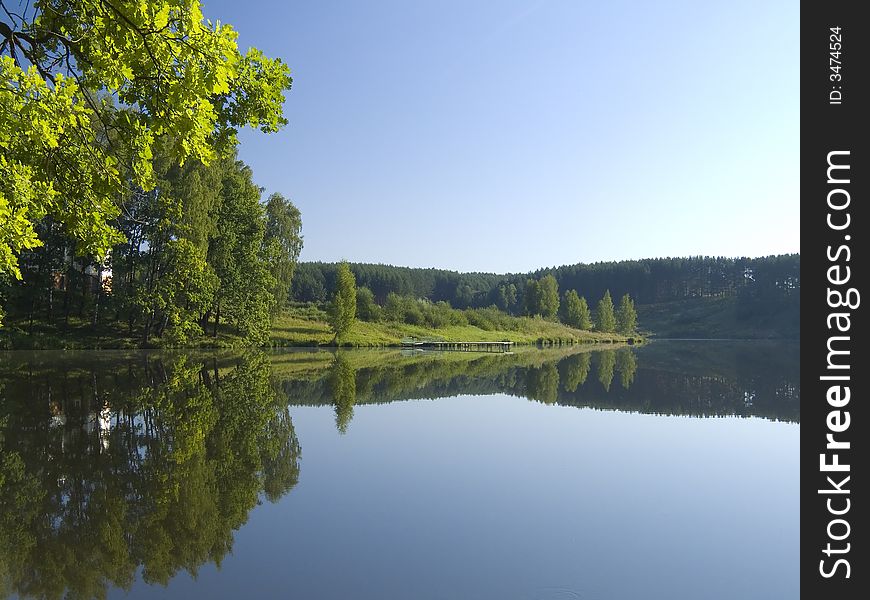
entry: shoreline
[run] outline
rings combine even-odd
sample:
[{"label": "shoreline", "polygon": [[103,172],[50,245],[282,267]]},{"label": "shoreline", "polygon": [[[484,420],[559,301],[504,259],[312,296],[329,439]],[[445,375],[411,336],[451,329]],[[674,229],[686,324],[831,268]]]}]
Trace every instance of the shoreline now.
[{"label": "shoreline", "polygon": [[251,343],[229,329],[222,329],[216,337],[209,335],[199,336],[187,344],[174,346],[152,339],[147,344],[117,328],[104,327],[96,329],[86,324],[75,323],[64,329],[59,326],[36,323],[30,332],[24,324],[10,323],[0,331],[0,351],[67,350],[147,350],[151,349],[194,350],[307,348],[311,349],[364,348],[402,348],[402,340],[411,337],[449,342],[471,341],[484,343],[510,341],[516,346],[542,347],[585,345],[641,344],[650,338],[647,333],[627,335],[573,329],[561,323],[539,319],[519,320],[515,329],[484,329],[473,326],[449,326],[442,328],[431,328],[394,322],[374,322],[358,321],[344,339],[337,344],[325,321],[301,318],[289,313],[276,318],[267,340],[262,343]]},{"label": "shoreline", "polygon": [[[119,344],[88,344],[72,338],[62,338],[51,343],[23,345],[12,343],[0,344],[0,352],[20,352],[85,351],[126,351],[155,350],[161,351],[200,350],[247,350],[251,349],[270,350],[292,349],[307,350],[372,349],[411,350],[415,349],[403,346],[401,342],[377,344],[343,343],[339,344],[295,343],[271,344],[228,344],[219,342],[212,344],[202,343],[180,346],[153,344],[127,344],[125,340],[118,340]],[[612,346],[619,345],[638,346],[650,342],[650,338],[635,336],[600,339],[573,340],[569,338],[565,339],[553,339],[524,342],[513,342],[514,346],[520,348],[547,348],[577,346]],[[426,350],[430,352],[460,352],[486,354],[498,354],[498,352],[455,350]]]}]

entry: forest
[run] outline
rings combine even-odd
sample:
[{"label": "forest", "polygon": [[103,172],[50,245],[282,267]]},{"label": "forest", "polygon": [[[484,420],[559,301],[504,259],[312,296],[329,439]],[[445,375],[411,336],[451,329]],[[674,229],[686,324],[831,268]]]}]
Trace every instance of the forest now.
[{"label": "forest", "polygon": [[125,209],[111,223],[123,238],[102,258],[78,252],[77,241],[49,216],[35,224],[42,244],[19,255],[20,281],[0,286],[9,315],[26,328],[36,321],[64,328],[73,323],[113,329],[109,331],[136,339],[146,346],[152,338],[172,346],[184,346],[203,334],[215,336],[222,324],[232,328],[251,345],[267,340],[272,317],[287,305],[290,283],[302,244],[300,211],[277,192],[262,202],[260,188],[254,183],[251,169],[232,155],[206,164],[193,160],[182,167],[167,160],[155,160],[156,187],[152,190],[131,189],[121,204]]},{"label": "forest", "polygon": [[204,17],[200,0],[164,0],[137,3],[108,0],[69,0],[9,3],[0,0],[0,326],[17,330],[19,337],[34,334],[34,324],[47,325],[67,338],[87,325],[111,338],[128,337],[148,346],[153,338],[166,345],[182,346],[203,335],[210,324],[214,335],[226,323],[249,345],[267,339],[272,315],[283,307],[301,244],[299,210],[278,194],[261,203],[261,189],[253,183],[251,170],[237,159],[238,131],[244,127],[272,134],[287,124],[282,105],[292,84],[288,65],[252,47],[241,52],[233,26]]},{"label": "forest", "polygon": [[[552,274],[561,290],[574,289],[589,298],[600,298],[608,289],[615,298],[627,293],[640,305],[690,298],[717,297],[737,297],[775,300],[800,295],[800,254],[752,258],[698,257],[649,259],[613,262],[582,263],[543,269],[523,274],[464,273],[438,269],[399,267],[380,264],[350,263],[357,285],[371,290],[378,301],[384,302],[389,293],[448,302],[455,308],[483,307],[493,305],[512,314],[522,314],[526,309],[526,290],[529,281],[537,281]],[[298,265],[292,288],[292,299],[302,302],[326,301],[334,289],[337,263],[303,262]]]},{"label": "forest", "polygon": [[[697,257],[665,258],[569,265],[544,269],[522,274],[462,273],[446,270],[400,267],[378,264],[350,263],[350,268],[360,289],[370,290],[375,301],[385,306],[391,294],[427,300],[432,303],[444,302],[455,308],[468,309],[495,307],[509,315],[562,314],[562,321],[571,322],[566,313],[574,298],[568,300],[566,293],[572,291],[591,304],[608,293],[616,300],[627,294],[636,303],[641,327],[660,334],[694,311],[702,311],[700,328],[711,328],[707,322],[727,312],[728,322],[722,324],[726,334],[739,328],[744,337],[754,337],[752,331],[772,319],[769,337],[799,338],[800,288],[800,254],[790,254],[753,258]],[[292,285],[292,299],[297,302],[324,302],[332,295],[335,285],[337,264],[304,261],[298,265]],[[548,307],[541,304],[541,281],[558,291],[557,301]]]}]

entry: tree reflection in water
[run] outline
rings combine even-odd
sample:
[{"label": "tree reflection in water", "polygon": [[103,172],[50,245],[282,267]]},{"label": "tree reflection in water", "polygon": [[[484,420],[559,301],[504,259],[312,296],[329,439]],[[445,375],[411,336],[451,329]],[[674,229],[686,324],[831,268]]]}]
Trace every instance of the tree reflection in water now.
[{"label": "tree reflection in water", "polygon": [[298,482],[300,449],[283,396],[272,386],[269,360],[263,354],[244,357],[229,367],[185,357],[129,360],[111,370],[84,365],[60,373],[31,370],[9,380],[0,398],[0,573],[3,597],[13,592],[25,597],[105,597],[108,585],[128,589],[139,567],[145,582],[165,584],[182,569],[194,575],[204,562],[219,564],[232,547],[234,530],[242,526],[261,495],[274,502]]},{"label": "tree reflection in water", "polygon": [[403,355],[397,352],[345,351],[334,354],[318,368],[301,372],[276,370],[274,377],[291,405],[331,405],[335,408],[337,430],[346,433],[356,406],[405,400],[470,395],[508,394],[548,404],[690,416],[751,416],[799,422],[799,345],[786,346],[776,351],[761,346],[744,357],[745,350],[733,353],[724,345],[712,346],[707,356],[700,351],[681,356],[663,342],[637,351],[629,347],[603,350],[580,348],[522,351],[508,355],[462,353]]},{"label": "tree reflection in water", "polygon": [[576,392],[577,388],[585,383],[589,374],[591,362],[591,353],[583,352],[566,358],[559,363],[559,367],[563,373],[562,377],[565,391],[571,393]]},{"label": "tree reflection in water", "polygon": [[619,374],[621,386],[626,390],[630,388],[633,382],[637,368],[637,360],[635,354],[628,347],[615,352],[615,369]]},{"label": "tree reflection in water", "polygon": [[605,391],[609,391],[612,383],[616,361],[616,355],[614,351],[607,350],[600,353],[600,356],[598,364],[598,379]]},{"label": "tree reflection in water", "polygon": [[353,417],[354,405],[356,401],[356,372],[342,353],[336,353],[329,374],[329,385],[335,409],[336,428],[342,434],[346,433],[349,424]]},{"label": "tree reflection in water", "polygon": [[46,355],[0,357],[0,597],[104,597],[109,587],[129,588],[140,573],[145,582],[165,584],[181,570],[195,575],[204,563],[220,564],[232,547],[234,534],[262,498],[275,503],[299,481],[301,451],[287,405],[332,406],[337,430],[344,435],[349,429],[355,410],[363,405],[415,399],[500,394],[521,397],[550,405],[690,416],[751,416],[795,422],[800,420],[799,347],[654,344],[636,351],[627,347],[595,351],[574,347],[501,354],[450,353],[438,355],[380,351],[253,353],[246,356],[82,353],[59,358]]}]

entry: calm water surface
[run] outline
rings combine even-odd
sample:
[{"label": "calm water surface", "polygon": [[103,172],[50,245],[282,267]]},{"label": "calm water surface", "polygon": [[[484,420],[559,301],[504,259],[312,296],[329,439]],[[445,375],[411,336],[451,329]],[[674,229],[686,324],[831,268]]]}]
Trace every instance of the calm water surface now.
[{"label": "calm water surface", "polygon": [[409,354],[398,351],[302,352],[231,354],[105,353],[0,353],[0,598],[106,597],[110,598],[615,599],[798,598],[798,457],[800,406],[798,345],[662,341],[640,348],[590,352],[579,348],[523,351],[512,355]]}]

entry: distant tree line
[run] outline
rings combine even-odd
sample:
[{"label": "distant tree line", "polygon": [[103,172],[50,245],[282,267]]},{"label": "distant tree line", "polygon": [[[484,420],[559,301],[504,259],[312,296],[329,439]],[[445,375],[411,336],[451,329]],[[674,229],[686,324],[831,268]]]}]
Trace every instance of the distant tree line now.
[{"label": "distant tree line", "polygon": [[[448,301],[453,308],[462,308],[488,306],[494,302],[486,302],[482,295],[497,287],[503,276],[483,273],[464,273],[435,269],[426,269],[355,263],[349,263],[358,286],[368,288],[382,306],[390,293],[405,296],[428,299],[433,302]],[[328,302],[336,290],[337,263],[306,262],[298,265],[292,289],[292,298],[297,301],[308,302]],[[515,296],[513,304],[519,302]]]},{"label": "distant tree line", "polygon": [[[455,271],[403,267],[375,264],[353,263],[349,265],[359,286],[369,288],[378,304],[383,305],[390,293],[438,302],[445,301],[455,308],[476,308],[494,306],[513,315],[529,314],[529,307],[545,300],[541,313],[552,314],[552,284],[547,277],[551,275],[560,291],[574,290],[588,299],[604,297],[606,290],[619,299],[627,293],[638,304],[649,304],[694,298],[739,297],[745,308],[756,310],[763,304],[774,307],[781,303],[798,303],[800,288],[800,254],[790,254],[755,258],[695,257],[650,259],[573,265],[544,269],[527,274],[460,273]],[[298,265],[292,288],[291,299],[302,302],[328,302],[335,292],[336,263],[308,262]],[[546,280],[543,298],[537,283]]]},{"label": "distant tree line", "polygon": [[[433,327],[472,324],[474,311],[492,307],[512,315],[540,316],[546,319],[559,320],[575,328],[627,333],[637,329],[637,305],[691,299],[718,298],[736,298],[738,317],[769,315],[784,311],[799,315],[800,255],[794,254],[750,259],[707,257],[674,258],[573,265],[538,271],[527,275],[501,275],[354,263],[346,264],[357,285],[357,315],[364,321],[396,321]],[[298,264],[291,291],[293,301],[324,303],[335,297],[338,268],[337,264],[312,262]],[[620,299],[618,306],[614,306],[613,296]],[[592,311],[589,300],[596,302]]]}]

